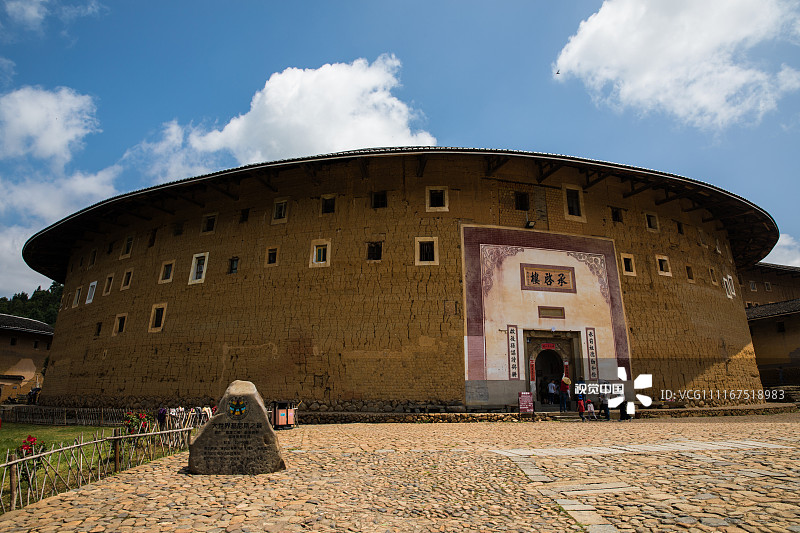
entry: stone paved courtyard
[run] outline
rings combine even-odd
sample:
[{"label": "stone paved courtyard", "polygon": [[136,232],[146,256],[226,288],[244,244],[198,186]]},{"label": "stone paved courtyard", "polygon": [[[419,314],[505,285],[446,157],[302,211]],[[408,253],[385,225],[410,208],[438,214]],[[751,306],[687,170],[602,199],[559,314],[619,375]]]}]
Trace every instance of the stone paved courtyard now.
[{"label": "stone paved courtyard", "polygon": [[1,516],[0,531],[232,531],[366,531],[370,532],[403,531],[749,531],[800,532],[800,414],[785,415],[580,423],[554,422],[437,424],[356,424],[304,426],[278,434],[288,469],[279,473],[255,476],[191,476],[187,472],[188,453],[161,460]]}]

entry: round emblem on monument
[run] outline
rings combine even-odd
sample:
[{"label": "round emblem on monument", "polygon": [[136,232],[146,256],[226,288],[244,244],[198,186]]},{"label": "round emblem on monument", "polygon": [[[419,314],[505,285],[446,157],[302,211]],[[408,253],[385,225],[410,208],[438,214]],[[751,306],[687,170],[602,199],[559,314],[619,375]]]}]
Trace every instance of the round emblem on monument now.
[{"label": "round emblem on monument", "polygon": [[246,416],[248,405],[245,397],[241,396],[236,397],[231,397],[228,402],[226,413],[228,417],[234,420],[242,419]]}]

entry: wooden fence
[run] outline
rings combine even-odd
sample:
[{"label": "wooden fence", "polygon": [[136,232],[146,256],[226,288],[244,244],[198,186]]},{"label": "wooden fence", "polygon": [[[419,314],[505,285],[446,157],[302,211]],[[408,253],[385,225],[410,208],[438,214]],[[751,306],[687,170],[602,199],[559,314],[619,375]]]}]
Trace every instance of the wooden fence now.
[{"label": "wooden fence", "polygon": [[195,427],[187,426],[152,432],[149,427],[141,433],[125,434],[119,429],[114,429],[112,435],[107,436],[103,433],[87,441],[81,436],[74,444],[56,449],[54,444],[50,450],[18,458],[11,450],[6,452],[5,462],[0,465],[0,514],[11,510],[18,509],[40,500],[103,478],[150,461],[188,449],[190,436]]}]

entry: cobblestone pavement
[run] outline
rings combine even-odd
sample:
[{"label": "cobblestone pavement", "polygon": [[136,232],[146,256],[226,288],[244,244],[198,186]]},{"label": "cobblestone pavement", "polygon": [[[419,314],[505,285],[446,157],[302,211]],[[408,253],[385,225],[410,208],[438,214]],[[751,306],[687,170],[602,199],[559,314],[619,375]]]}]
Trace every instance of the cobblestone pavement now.
[{"label": "cobblestone pavement", "polygon": [[286,472],[255,476],[191,476],[187,472],[188,453],[182,453],[0,516],[0,531],[109,531],[320,531],[585,531],[595,533],[615,531],[749,531],[800,532],[800,413],[787,415],[693,419],[574,423],[359,424],[306,426],[278,433],[288,467]]}]

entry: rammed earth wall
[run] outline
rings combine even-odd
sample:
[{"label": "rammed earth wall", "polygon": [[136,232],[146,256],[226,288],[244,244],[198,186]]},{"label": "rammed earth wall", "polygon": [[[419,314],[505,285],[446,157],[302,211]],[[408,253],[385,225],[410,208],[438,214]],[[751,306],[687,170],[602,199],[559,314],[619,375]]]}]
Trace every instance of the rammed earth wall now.
[{"label": "rammed earth wall", "polygon": [[[330,408],[341,402],[378,402],[446,406],[470,405],[465,390],[465,297],[462,243],[463,225],[521,229],[533,221],[532,231],[602,238],[614,244],[619,282],[633,374],[652,372],[654,396],[659,389],[760,388],[760,384],[728,236],[718,221],[703,222],[703,209],[688,210],[680,201],[663,202],[664,192],[649,189],[631,195],[632,185],[612,176],[581,191],[583,222],[566,214],[564,185],[587,186],[586,174],[569,165],[544,177],[542,168],[525,159],[512,157],[498,168],[487,169],[487,159],[466,154],[430,154],[423,158],[400,153],[382,157],[341,159],[334,162],[287,166],[278,172],[256,171],[181,192],[167,190],[136,210],[122,211],[114,220],[93,219],[94,226],[63,260],[67,264],[63,307],[59,314],[42,403],[51,405],[112,406],[214,403],[233,379],[251,380],[266,399],[296,399]],[[419,265],[418,239],[435,240],[436,261]],[[193,256],[208,252],[203,282],[190,284]],[[426,208],[430,188],[446,191],[446,210]],[[314,266],[314,244],[329,243],[325,265]],[[275,201],[287,200],[286,223],[273,221]],[[529,193],[529,211],[515,210],[514,191]],[[382,260],[367,261],[367,245],[382,242]],[[629,254],[635,261],[635,275],[624,275],[620,254]],[[153,332],[153,306],[164,307],[162,328]],[[386,190],[387,207],[372,208],[372,193]],[[163,264],[174,260],[172,281],[159,283]],[[322,196],[335,195],[334,213],[321,213]],[[668,258],[670,275],[659,275],[656,255]],[[214,231],[201,232],[204,216],[216,216]],[[134,237],[130,257],[119,258],[128,236]],[[93,300],[86,304],[85,293],[94,280],[98,284]],[[735,296],[728,297],[722,279],[731,276]],[[132,271],[130,287],[120,290],[125,271]],[[277,248],[277,264],[267,264],[268,250]],[[647,229],[647,214],[656,215],[658,227]],[[619,209],[622,222],[612,222],[611,208]],[[229,274],[230,258],[238,258],[237,272]],[[103,295],[106,277],[114,276],[109,292]],[[118,316],[125,315],[124,331],[119,331]]]}]

